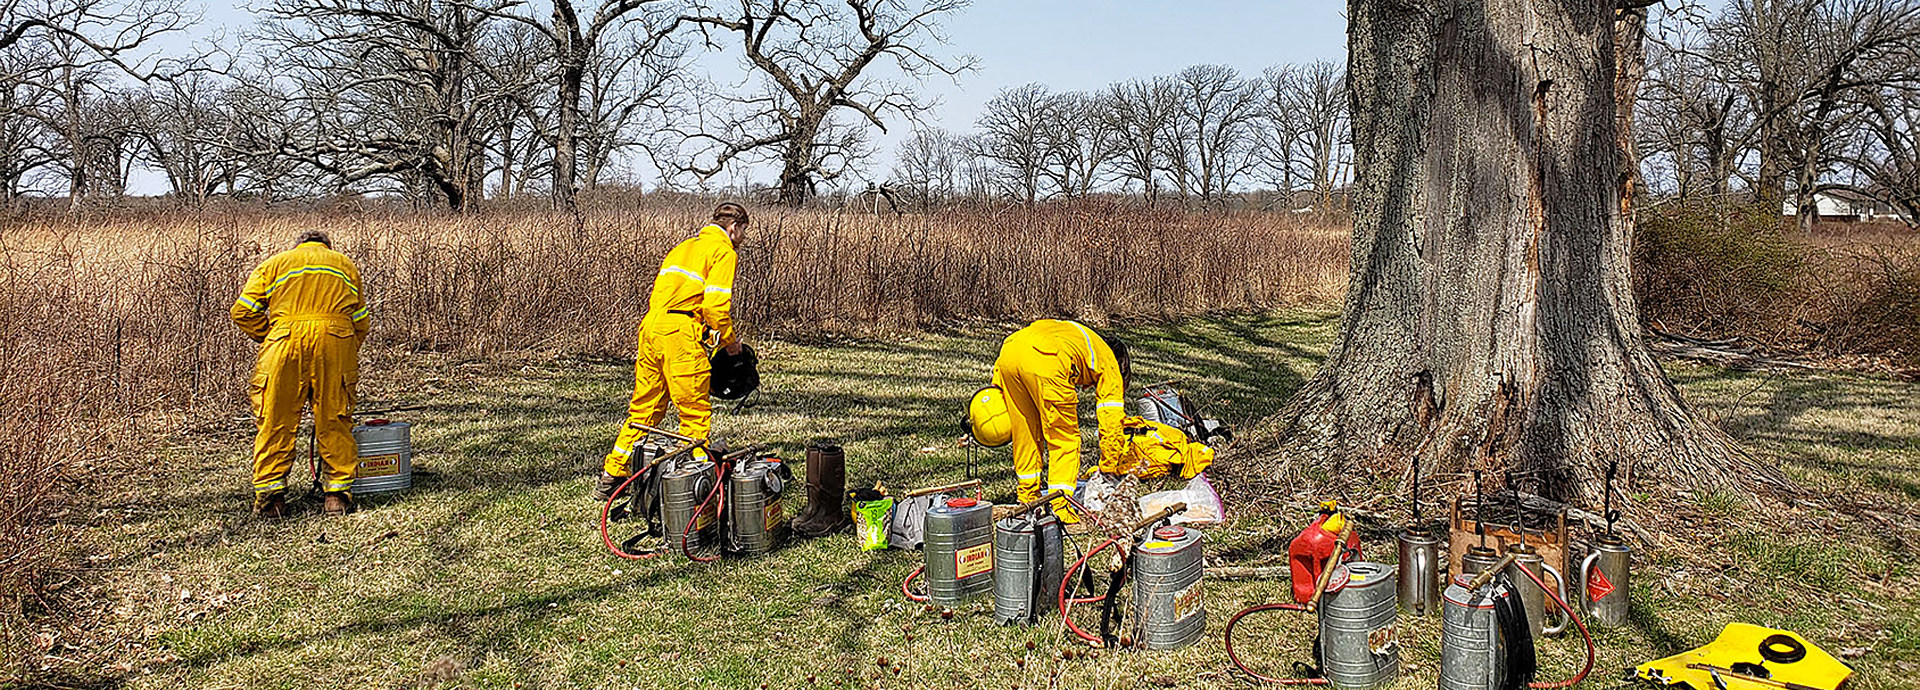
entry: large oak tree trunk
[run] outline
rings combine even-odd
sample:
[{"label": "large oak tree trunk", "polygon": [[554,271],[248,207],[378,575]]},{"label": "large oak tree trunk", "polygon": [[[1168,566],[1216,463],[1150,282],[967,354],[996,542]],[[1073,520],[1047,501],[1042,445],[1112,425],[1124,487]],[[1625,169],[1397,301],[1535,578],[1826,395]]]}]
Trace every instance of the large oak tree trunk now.
[{"label": "large oak tree trunk", "polygon": [[1597,506],[1605,467],[1614,458],[1631,480],[1716,490],[1750,490],[1754,478],[1784,482],[1743,457],[1725,434],[1691,413],[1643,343],[1629,276],[1630,232],[1622,216],[1615,92],[1613,0],[1350,0],[1350,65],[1356,169],[1351,279],[1340,333],[1325,363],[1281,413],[1286,452],[1262,472],[1273,481],[1302,476],[1403,478],[1417,452],[1427,474],[1479,469],[1520,473],[1528,490]]}]

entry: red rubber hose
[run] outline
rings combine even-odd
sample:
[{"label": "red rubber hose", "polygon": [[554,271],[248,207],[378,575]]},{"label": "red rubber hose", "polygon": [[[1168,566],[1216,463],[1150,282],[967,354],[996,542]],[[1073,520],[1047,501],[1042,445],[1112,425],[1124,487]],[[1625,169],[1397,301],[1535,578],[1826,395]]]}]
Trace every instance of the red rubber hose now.
[{"label": "red rubber hose", "polygon": [[901,583],[901,591],[908,599],[915,602],[924,603],[929,600],[928,595],[916,595],[911,591],[910,584],[913,580],[921,576],[925,569],[924,564],[909,574],[905,580]]},{"label": "red rubber hose", "polygon": [[713,488],[690,517],[683,531],[681,542],[682,552],[691,560],[702,563],[712,562],[721,558],[718,553],[705,557],[697,556],[691,552],[689,541],[694,526],[709,504],[717,495],[721,497],[716,509],[716,516],[725,511],[725,501],[722,490],[727,479],[728,463],[722,462],[716,465],[716,482]]},{"label": "red rubber hose", "polygon": [[1582,682],[1592,670],[1595,660],[1596,651],[1595,644],[1588,628],[1577,614],[1551,589],[1547,588],[1541,578],[1526,568],[1517,568],[1531,580],[1564,612],[1572,619],[1580,631],[1586,646],[1586,657],[1585,664],[1580,673],[1568,680],[1553,682],[1529,682],[1529,688],[1540,689],[1566,688]]},{"label": "red rubber hose", "polygon": [[1290,603],[1273,603],[1253,606],[1242,610],[1230,618],[1226,625],[1223,638],[1225,652],[1232,663],[1244,673],[1257,680],[1269,683],[1285,685],[1315,685],[1328,684],[1328,680],[1324,678],[1277,678],[1264,675],[1249,668],[1235,653],[1232,638],[1233,632],[1238,622],[1247,615],[1258,612],[1276,610],[1294,611],[1304,613],[1308,610],[1302,605]]},{"label": "red rubber hose", "polygon": [[620,484],[604,504],[599,523],[600,531],[603,541],[611,553],[619,557],[634,560],[643,560],[657,556],[658,552],[643,554],[636,554],[625,551],[611,539],[609,531],[609,516],[612,505],[625,493],[628,488],[642,473],[636,472],[628,477],[626,481]]},{"label": "red rubber hose", "polygon": [[1104,644],[1100,638],[1090,634],[1079,628],[1069,615],[1069,607],[1075,600],[1067,596],[1067,592],[1071,585],[1074,575],[1095,554],[1117,543],[1119,537],[1111,537],[1085,554],[1066,570],[1058,594],[1058,603],[1062,617],[1070,631],[1078,637],[1096,646],[1100,646]]}]

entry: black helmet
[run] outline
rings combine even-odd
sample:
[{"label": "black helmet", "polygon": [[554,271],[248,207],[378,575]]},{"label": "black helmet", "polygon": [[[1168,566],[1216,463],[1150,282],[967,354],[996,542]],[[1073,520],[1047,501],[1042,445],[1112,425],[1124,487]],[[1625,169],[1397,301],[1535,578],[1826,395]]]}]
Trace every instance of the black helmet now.
[{"label": "black helmet", "polygon": [[710,358],[711,368],[711,395],[722,400],[739,400],[756,390],[759,384],[758,361],[757,356],[751,346],[742,343],[740,355],[729,355],[724,348],[715,351]]}]

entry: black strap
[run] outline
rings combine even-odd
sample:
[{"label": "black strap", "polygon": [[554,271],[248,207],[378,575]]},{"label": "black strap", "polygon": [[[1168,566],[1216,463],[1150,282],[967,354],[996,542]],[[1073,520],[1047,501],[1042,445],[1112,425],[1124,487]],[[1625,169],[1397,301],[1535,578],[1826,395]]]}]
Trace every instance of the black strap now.
[{"label": "black strap", "polygon": [[694,318],[698,316],[696,312],[689,310],[667,310],[667,313],[681,315]]},{"label": "black strap", "polygon": [[1118,602],[1120,589],[1127,580],[1133,565],[1133,557],[1130,551],[1128,556],[1123,560],[1120,568],[1111,576],[1101,610],[1101,630],[1100,637],[1107,648],[1115,648],[1118,641],[1118,635],[1114,630],[1119,624]]},{"label": "black strap", "polygon": [[1499,690],[1525,690],[1537,675],[1537,660],[1534,642],[1526,613],[1516,590],[1504,572],[1496,577],[1493,597],[1494,611],[1500,634],[1505,643],[1505,677]]}]

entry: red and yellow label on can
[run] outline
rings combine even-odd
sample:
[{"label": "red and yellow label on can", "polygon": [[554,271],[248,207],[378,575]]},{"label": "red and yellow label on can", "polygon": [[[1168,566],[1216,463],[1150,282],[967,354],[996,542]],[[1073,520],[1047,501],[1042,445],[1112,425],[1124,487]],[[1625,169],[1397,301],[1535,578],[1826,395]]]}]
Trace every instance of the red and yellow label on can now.
[{"label": "red and yellow label on can", "polygon": [[716,521],[718,514],[718,504],[710,502],[696,514],[692,530],[697,532],[706,529]]},{"label": "red and yellow label on can", "polygon": [[763,526],[765,530],[771,531],[780,522],[784,519],[784,507],[782,498],[777,497],[765,505]]},{"label": "red and yellow label on can", "polygon": [[991,571],[993,564],[992,544],[984,543],[979,545],[958,550],[954,556],[956,579],[962,579],[975,575]]},{"label": "red and yellow label on can", "polygon": [[355,477],[359,479],[393,476],[399,474],[399,454],[384,454],[386,455],[365,456],[361,457],[358,463]]},{"label": "red and yellow label on can", "polygon": [[1201,583],[1196,582],[1177,595],[1174,601],[1174,620],[1183,620],[1189,616],[1200,611],[1203,605]]}]

